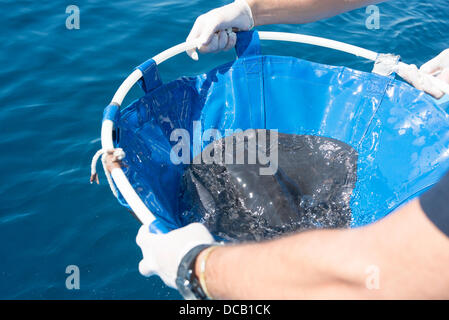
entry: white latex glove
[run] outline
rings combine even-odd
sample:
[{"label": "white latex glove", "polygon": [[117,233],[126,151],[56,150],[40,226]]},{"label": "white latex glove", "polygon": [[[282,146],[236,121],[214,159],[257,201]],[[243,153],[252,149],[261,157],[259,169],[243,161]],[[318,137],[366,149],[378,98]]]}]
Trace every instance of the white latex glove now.
[{"label": "white latex glove", "polygon": [[202,244],[211,244],[215,241],[212,236],[205,226],[199,223],[193,223],[182,228],[177,229],[166,234],[150,234],[148,225],[144,225],[140,228],[136,238],[136,242],[142,250],[143,258],[139,264],[139,272],[143,275],[148,277],[154,274],[158,274],[165,284],[176,289],[176,280],[178,267],[185,254],[195,247]]},{"label": "white latex glove", "polygon": [[449,83],[449,48],[433,59],[422,65],[420,69],[417,68],[416,65],[406,65],[400,64],[397,73],[405,80],[418,89],[426,92],[438,99],[442,97],[445,94],[443,92],[431,84],[431,81],[422,75],[423,73],[434,76],[447,83]]},{"label": "white latex glove", "polygon": [[[223,50],[228,50],[234,47],[236,43],[236,34],[231,30],[234,28],[244,31],[248,31],[254,26],[254,22],[250,6],[245,0],[236,0],[232,3],[212,10],[198,17],[195,22],[186,41],[199,41],[197,48],[203,53],[217,52]],[[195,48],[186,52],[193,59],[198,61],[198,54]]]}]

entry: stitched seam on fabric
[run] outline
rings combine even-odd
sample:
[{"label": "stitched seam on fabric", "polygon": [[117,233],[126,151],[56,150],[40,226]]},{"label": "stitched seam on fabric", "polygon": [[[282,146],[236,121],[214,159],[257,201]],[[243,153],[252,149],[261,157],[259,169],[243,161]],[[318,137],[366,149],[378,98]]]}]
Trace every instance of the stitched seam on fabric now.
[{"label": "stitched seam on fabric", "polygon": [[379,110],[385,96],[386,92],[392,83],[392,82],[394,78],[390,78],[390,79],[387,84],[384,88],[383,92],[380,98],[375,111],[372,116],[361,138],[359,144],[358,142],[357,149],[358,149],[364,141],[365,138],[368,131],[370,130],[371,126],[372,123]]}]

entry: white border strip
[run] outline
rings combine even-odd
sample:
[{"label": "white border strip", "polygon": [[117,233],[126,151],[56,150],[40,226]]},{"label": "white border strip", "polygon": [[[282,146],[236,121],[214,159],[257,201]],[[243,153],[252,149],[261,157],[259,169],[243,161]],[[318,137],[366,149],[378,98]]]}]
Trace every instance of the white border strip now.
[{"label": "white border strip", "polygon": [[143,75],[140,69],[136,69],[127,77],[116,92],[111,102],[111,104],[118,104],[120,107],[125,97],[129,91],[134,85]]},{"label": "white border strip", "polygon": [[281,32],[259,32],[259,38],[262,40],[266,40],[283,41],[300,43],[313,45],[332,49],[344,52],[370,60],[374,61],[377,59],[378,53],[359,47],[341,42],[324,38],[319,37],[300,34],[289,33]]},{"label": "white border strip", "polygon": [[[154,215],[151,212],[145,205],[133,188],[123,171],[123,170],[119,168],[114,168],[111,173],[112,178],[116,186],[138,219],[144,224],[148,225],[152,223],[155,219]],[[105,150],[109,150],[114,148],[113,143],[112,134],[114,123],[110,120],[104,120],[102,125],[101,136],[102,148]]]},{"label": "white border strip", "polygon": [[149,225],[156,219],[150,210],[149,210],[140,198],[128,180],[122,169],[114,168],[111,173],[111,175],[117,187],[124,198],[136,216],[142,223],[142,224]]},{"label": "white border strip", "polygon": [[[341,42],[323,38],[299,34],[276,32],[259,32],[259,36],[261,40],[283,41],[301,43],[324,47],[348,53],[374,61],[377,59],[378,53],[366,49]],[[126,79],[119,88],[112,99],[112,103],[121,105],[127,93],[142,76],[142,72],[138,69],[135,69]],[[186,51],[197,47],[198,43],[196,42],[184,42],[162,52],[152,58],[157,65],[177,55]]]}]

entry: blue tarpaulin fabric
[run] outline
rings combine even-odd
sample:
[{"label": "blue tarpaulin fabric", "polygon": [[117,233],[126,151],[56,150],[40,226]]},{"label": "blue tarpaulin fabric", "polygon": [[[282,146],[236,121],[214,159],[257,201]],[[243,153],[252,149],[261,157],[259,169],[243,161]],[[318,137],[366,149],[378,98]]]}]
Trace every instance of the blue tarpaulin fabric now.
[{"label": "blue tarpaulin fabric", "polygon": [[[170,229],[181,227],[177,205],[178,188],[185,166],[172,164],[169,153],[176,141],[170,141],[170,135],[174,129],[182,128],[187,130],[192,138],[201,137],[201,133],[208,129],[218,129],[224,137],[227,129],[277,129],[280,133],[323,136],[339,140],[353,147],[358,153],[357,180],[351,201],[352,220],[351,227],[361,226],[375,221],[385,216],[403,203],[419,194],[438,181],[449,167],[449,116],[441,105],[427,95],[392,76],[387,77],[342,67],[319,64],[291,57],[261,55],[257,32],[240,33],[237,47],[238,59],[195,77],[186,77],[164,84],[160,80],[156,65],[150,60],[145,63],[143,70],[147,70],[141,83],[146,94],[122,110],[116,124],[116,144],[126,152],[124,171],[137,193],[152,212]],[[192,148],[191,153],[192,158],[202,151],[208,143],[198,140],[199,149]],[[192,127],[193,121],[199,121],[201,126]],[[119,201],[126,206],[124,199],[119,195]]]}]

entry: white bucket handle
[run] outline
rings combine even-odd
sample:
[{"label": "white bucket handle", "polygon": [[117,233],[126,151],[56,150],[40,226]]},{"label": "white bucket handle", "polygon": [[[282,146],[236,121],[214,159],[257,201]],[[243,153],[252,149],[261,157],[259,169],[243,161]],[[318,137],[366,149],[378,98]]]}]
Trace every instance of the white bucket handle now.
[{"label": "white bucket handle", "polygon": [[[319,37],[299,34],[280,32],[268,32],[260,31],[259,36],[260,40],[268,40],[294,42],[324,47],[344,52],[367,59],[375,62],[379,53],[352,45],[337,41]],[[146,206],[137,194],[122,170],[116,167],[111,173],[115,184],[118,189],[139,220],[144,224],[152,224],[156,219],[152,212]],[[128,92],[143,75],[141,69],[136,69],[129,75],[117,90],[111,102],[112,105],[120,106]],[[168,49],[158,54],[152,58],[157,65],[179,54],[198,46],[198,42],[184,42]],[[113,134],[114,122],[111,120],[104,120],[102,126],[101,135],[102,149],[107,150],[114,148],[113,139]],[[434,84],[443,91],[449,94],[449,85],[434,77],[429,76]]]}]

